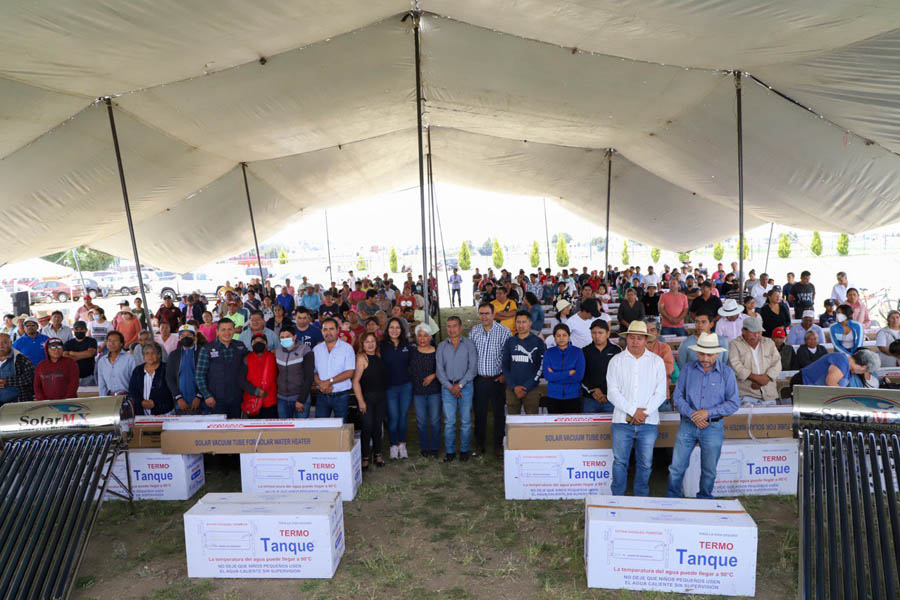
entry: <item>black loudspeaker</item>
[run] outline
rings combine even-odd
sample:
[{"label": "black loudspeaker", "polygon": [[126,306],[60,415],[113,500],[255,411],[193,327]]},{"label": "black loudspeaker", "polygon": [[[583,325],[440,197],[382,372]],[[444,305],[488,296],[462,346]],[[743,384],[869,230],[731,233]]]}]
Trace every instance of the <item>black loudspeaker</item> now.
[{"label": "black loudspeaker", "polygon": [[26,291],[22,291],[18,292],[15,292],[11,294],[14,315],[18,316],[21,315],[29,315],[30,313],[29,293]]}]

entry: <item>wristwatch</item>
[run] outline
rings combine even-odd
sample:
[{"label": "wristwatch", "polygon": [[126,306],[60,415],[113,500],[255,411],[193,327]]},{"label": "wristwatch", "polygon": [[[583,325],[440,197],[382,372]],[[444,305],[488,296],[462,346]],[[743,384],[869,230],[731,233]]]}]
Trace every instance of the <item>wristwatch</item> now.
[{"label": "wristwatch", "polygon": [[333,377],[329,379],[329,383],[333,385],[334,381],[334,378]]}]

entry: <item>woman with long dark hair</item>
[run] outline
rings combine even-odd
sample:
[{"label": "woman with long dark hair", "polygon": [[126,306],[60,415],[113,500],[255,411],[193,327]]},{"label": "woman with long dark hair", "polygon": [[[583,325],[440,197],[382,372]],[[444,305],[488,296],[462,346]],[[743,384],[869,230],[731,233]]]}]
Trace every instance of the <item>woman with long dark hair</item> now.
[{"label": "woman with long dark hair", "polygon": [[376,333],[366,331],[359,339],[360,350],[357,356],[355,373],[352,384],[362,418],[361,446],[362,450],[362,469],[367,472],[370,462],[370,458],[374,453],[374,461],[377,468],[385,465],[382,455],[383,444],[382,437],[383,424],[386,408],[386,395],[388,383],[388,372],[380,353],[380,346]]},{"label": "woman with long dark hair", "polygon": [[408,459],[406,444],[408,412],[412,401],[412,382],[409,374],[410,348],[400,319],[393,317],[386,324],[384,336],[381,343],[381,355],[388,369],[387,405],[390,445],[390,459]]}]

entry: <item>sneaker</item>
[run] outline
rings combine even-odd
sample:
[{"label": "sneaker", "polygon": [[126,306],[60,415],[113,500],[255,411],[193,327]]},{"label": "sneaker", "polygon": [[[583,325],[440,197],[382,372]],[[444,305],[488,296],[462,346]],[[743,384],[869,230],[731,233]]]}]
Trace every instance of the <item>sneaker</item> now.
[{"label": "sneaker", "polygon": [[405,443],[401,443],[398,447],[398,454],[400,459],[408,459],[408,455],[407,448]]},{"label": "sneaker", "polygon": [[399,447],[394,445],[393,444],[390,448],[390,452],[389,457],[391,460],[397,460],[399,457]]},{"label": "sneaker", "polygon": [[[461,462],[467,462],[469,459],[470,454],[467,452],[460,452],[460,454],[459,458]],[[474,454],[475,453],[471,454],[474,455]]]},{"label": "sneaker", "polygon": [[[456,459],[456,454],[454,453],[449,453],[444,456],[443,462],[448,463],[452,462]],[[462,460],[462,455],[461,458]]]}]

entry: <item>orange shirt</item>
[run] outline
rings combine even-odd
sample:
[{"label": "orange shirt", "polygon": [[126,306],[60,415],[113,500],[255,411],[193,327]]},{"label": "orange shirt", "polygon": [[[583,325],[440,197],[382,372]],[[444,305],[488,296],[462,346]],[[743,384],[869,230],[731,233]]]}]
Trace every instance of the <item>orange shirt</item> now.
[{"label": "orange shirt", "polygon": [[141,330],[141,325],[139,320],[137,317],[133,317],[129,320],[122,318],[116,326],[115,330],[121,332],[125,339],[125,348],[137,341]]}]

